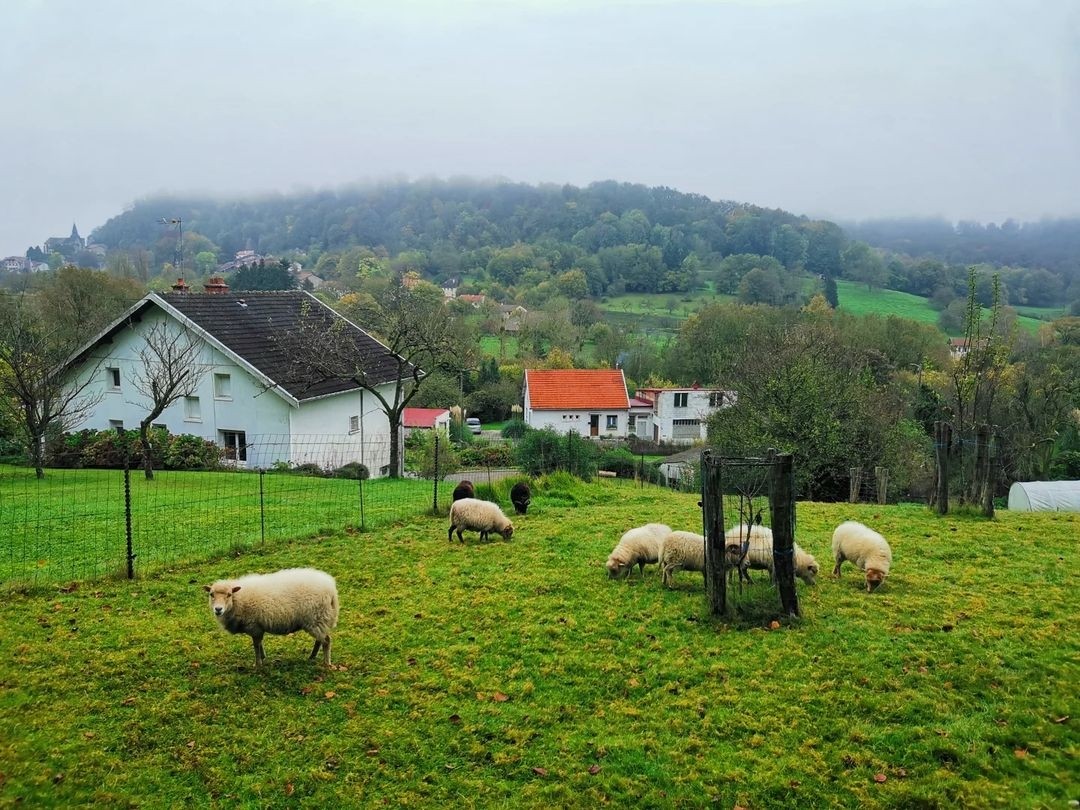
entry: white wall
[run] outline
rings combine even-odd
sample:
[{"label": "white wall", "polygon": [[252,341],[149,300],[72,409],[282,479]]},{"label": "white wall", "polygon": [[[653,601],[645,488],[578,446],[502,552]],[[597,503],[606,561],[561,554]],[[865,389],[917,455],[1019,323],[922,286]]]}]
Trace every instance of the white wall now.
[{"label": "white wall", "polygon": [[[627,436],[627,423],[628,411],[624,410],[545,410],[529,409],[526,420],[530,426],[540,430],[550,427],[558,433],[567,434],[572,431],[586,437],[590,436],[590,415],[599,414],[599,430],[596,437],[611,438]],[[607,415],[614,415],[616,419],[616,428],[607,429]]]},{"label": "white wall", "polygon": [[[377,398],[371,392],[351,391],[302,403],[291,415],[291,444],[288,457],[294,464],[315,463],[325,467],[338,467],[353,461],[363,463],[374,478],[381,475],[381,469],[389,464],[390,448],[390,434],[389,421]],[[388,401],[393,401],[393,385],[384,385],[378,389]],[[349,430],[353,416],[360,417],[357,431]],[[399,436],[399,442],[403,441],[403,429]]]},{"label": "white wall", "polygon": [[[658,428],[658,440],[663,441],[688,444],[706,439],[707,418],[720,409],[709,405],[710,395],[721,392],[699,389],[667,390],[658,391],[655,409],[655,424]],[[698,419],[700,423],[694,435],[689,437],[674,438],[675,428],[674,423],[675,419]],[[687,395],[687,406],[675,408],[675,397],[677,393]]]}]

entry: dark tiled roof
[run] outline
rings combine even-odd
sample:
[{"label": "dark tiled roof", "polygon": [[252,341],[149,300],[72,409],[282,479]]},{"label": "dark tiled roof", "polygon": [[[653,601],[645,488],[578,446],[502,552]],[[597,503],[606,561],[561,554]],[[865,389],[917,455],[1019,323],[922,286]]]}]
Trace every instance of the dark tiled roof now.
[{"label": "dark tiled roof", "polygon": [[[304,382],[289,378],[295,374],[280,336],[295,330],[306,302],[309,306],[306,318],[316,319],[328,329],[339,316],[315,298],[301,291],[208,294],[192,293],[159,293],[158,297],[180,312],[297,399],[303,400],[360,388],[353,380],[339,378]],[[380,384],[396,380],[399,372],[398,359],[392,352],[361,329],[352,327],[348,332],[363,360],[356,365],[365,370],[369,384]],[[411,366],[406,366],[402,373],[411,373]]]}]

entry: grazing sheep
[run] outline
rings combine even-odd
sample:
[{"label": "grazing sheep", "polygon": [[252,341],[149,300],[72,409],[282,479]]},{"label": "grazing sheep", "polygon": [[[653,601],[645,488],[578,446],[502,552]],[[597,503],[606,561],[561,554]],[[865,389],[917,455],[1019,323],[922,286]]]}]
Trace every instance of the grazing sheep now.
[{"label": "grazing sheep", "polygon": [[475,496],[474,487],[471,481],[467,480],[462,480],[455,488],[453,491],[452,501],[455,502],[464,498],[472,498]]},{"label": "grazing sheep", "polygon": [[[758,524],[748,527],[745,523],[728,530],[725,535],[725,555],[728,566],[738,567],[740,579],[751,582],[747,569],[768,570],[771,582],[774,578],[773,534],[770,528]],[[794,543],[793,547],[795,568],[795,574],[809,585],[814,585],[819,568],[815,558]]]},{"label": "grazing sheep", "polygon": [[635,564],[639,566],[640,574],[644,577],[644,565],[659,562],[662,541],[672,530],[664,524],[650,523],[625,532],[607,560],[606,565],[610,578],[629,576]]},{"label": "grazing sheep", "polygon": [[264,634],[287,635],[302,629],[314,637],[315,642],[309,659],[314,659],[322,646],[324,664],[329,666],[331,659],[331,630],[336,627],[339,613],[339,603],[335,580],[327,573],[312,568],[291,568],[267,574],[249,574],[237,579],[221,580],[203,588],[209,595],[209,604],[220,625],[231,634],[242,633],[250,635],[254,646],[257,668],[265,659],[262,641]]},{"label": "grazing sheep", "polygon": [[662,541],[659,560],[663,584],[672,588],[674,572],[681,570],[705,572],[705,539],[703,535],[682,531],[674,531],[666,535]]},{"label": "grazing sheep", "polygon": [[856,521],[848,521],[839,525],[834,532],[832,540],[832,549],[835,562],[832,576],[839,577],[842,563],[846,560],[853,562],[857,567],[865,571],[865,580],[868,593],[879,587],[889,573],[892,556],[890,546],[883,536],[866,526]]},{"label": "grazing sheep", "polygon": [[473,498],[464,498],[452,503],[449,514],[448,540],[452,542],[455,529],[460,541],[464,543],[463,530],[479,531],[481,541],[488,541],[489,533],[495,532],[505,540],[510,540],[514,530],[511,522],[503,513],[497,504]]},{"label": "grazing sheep", "polygon": [[531,500],[531,490],[526,482],[518,482],[512,488],[510,494],[510,498],[515,508],[516,513],[520,515],[525,515]]}]

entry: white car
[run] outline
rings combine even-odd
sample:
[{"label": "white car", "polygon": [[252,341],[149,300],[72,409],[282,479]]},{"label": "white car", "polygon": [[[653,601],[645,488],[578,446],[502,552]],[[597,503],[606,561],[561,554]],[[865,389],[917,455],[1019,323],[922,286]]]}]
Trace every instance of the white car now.
[{"label": "white car", "polygon": [[472,434],[480,434],[482,430],[480,420],[475,417],[468,417],[465,421],[466,426],[467,426]]}]

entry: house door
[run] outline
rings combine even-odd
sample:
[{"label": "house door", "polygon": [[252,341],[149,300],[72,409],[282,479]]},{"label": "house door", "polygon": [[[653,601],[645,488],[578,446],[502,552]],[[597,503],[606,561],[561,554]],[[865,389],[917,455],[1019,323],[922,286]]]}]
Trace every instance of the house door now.
[{"label": "house door", "polygon": [[589,425],[591,438],[599,435],[600,414],[590,414],[590,420]]}]

